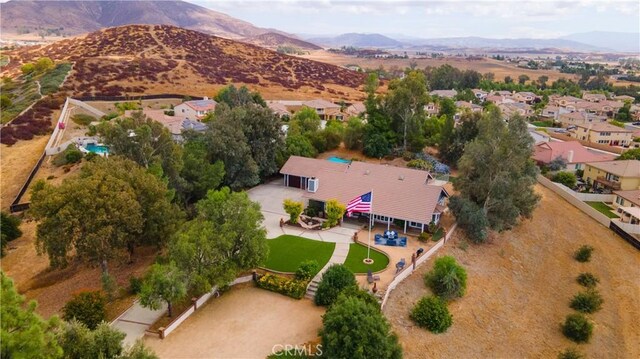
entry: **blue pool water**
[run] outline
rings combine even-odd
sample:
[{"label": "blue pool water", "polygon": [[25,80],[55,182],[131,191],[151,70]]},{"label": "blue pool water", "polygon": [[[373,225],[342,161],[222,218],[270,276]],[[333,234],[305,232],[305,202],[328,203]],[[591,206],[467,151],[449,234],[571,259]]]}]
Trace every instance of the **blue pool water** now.
[{"label": "blue pool water", "polygon": [[333,156],[330,157],[326,159],[329,161],[339,163],[351,163],[351,161],[349,160],[344,159],[339,157]]},{"label": "blue pool water", "polygon": [[92,143],[93,144],[88,144],[85,146],[86,150],[101,155],[110,153],[107,146],[94,144]]}]

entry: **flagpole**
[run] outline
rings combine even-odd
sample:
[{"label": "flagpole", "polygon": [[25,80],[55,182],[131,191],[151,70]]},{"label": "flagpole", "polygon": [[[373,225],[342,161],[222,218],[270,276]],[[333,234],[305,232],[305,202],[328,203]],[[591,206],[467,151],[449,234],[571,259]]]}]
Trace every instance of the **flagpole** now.
[{"label": "flagpole", "polygon": [[373,221],[372,206],[373,208],[373,190],[371,190],[371,201],[369,215],[370,213],[369,223],[368,242],[367,261],[370,262],[370,249],[371,233],[371,229]]}]

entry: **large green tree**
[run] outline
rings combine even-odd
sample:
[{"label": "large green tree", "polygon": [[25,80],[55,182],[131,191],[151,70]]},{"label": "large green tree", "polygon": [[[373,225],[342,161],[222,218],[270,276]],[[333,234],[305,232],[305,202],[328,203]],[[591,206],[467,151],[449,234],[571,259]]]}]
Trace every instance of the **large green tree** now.
[{"label": "large green tree", "polygon": [[[498,112],[490,112],[488,116],[484,116],[478,123],[479,132],[476,138],[465,146],[463,155],[458,163],[459,175],[454,187],[459,191],[462,200],[472,202],[482,209],[482,213],[486,216],[490,228],[499,231],[510,229],[515,225],[520,217],[530,217],[539,200],[539,196],[535,193],[533,187],[536,182],[537,169],[531,158],[533,141],[528,132],[526,121],[518,116],[513,117],[507,126]],[[461,214],[453,212],[457,217]]]},{"label": "large green tree", "polygon": [[187,204],[193,203],[205,197],[208,190],[217,189],[221,184],[225,176],[224,165],[221,161],[210,162],[204,136],[196,136],[184,143],[183,158],[184,165],[181,172],[181,177],[185,179],[185,184],[181,193],[183,202]]},{"label": "large green tree", "polygon": [[232,84],[221,89],[214,98],[217,102],[225,104],[232,108],[254,104],[258,105],[262,107],[266,107],[266,103],[259,92],[252,92],[244,85],[239,88]]},{"label": "large green tree", "polygon": [[455,166],[462,155],[463,155],[465,146],[477,136],[478,132],[478,123],[483,115],[478,112],[467,113],[463,113],[457,126],[454,126],[454,119],[448,116],[443,126],[439,140],[439,145],[440,157],[446,162]]},{"label": "large green tree", "polygon": [[182,299],[187,295],[186,274],[173,261],[167,264],[161,264],[157,263],[152,265],[149,271],[144,278],[139,295],[141,305],[154,310],[160,309],[162,303],[166,303],[169,318],[173,316],[173,303],[178,300]]},{"label": "large green tree", "polygon": [[227,187],[217,191],[210,191],[205,199],[201,200],[197,205],[198,215],[194,220],[187,222],[175,237],[169,248],[169,256],[186,273],[191,289],[198,292],[206,292],[216,285],[222,286],[232,281],[240,271],[251,269],[261,264],[268,254],[268,247],[266,243],[266,232],[261,225],[263,217],[258,204],[250,200],[245,192],[231,192]]},{"label": "large green tree", "polygon": [[37,305],[35,301],[29,302],[25,307],[24,298],[18,294],[12,280],[0,271],[1,282],[0,311],[0,357],[5,358],[27,359],[34,358],[61,358],[63,353],[55,338],[55,333],[60,322],[55,316],[46,322],[35,312]]},{"label": "large green tree", "polygon": [[361,150],[363,146],[363,141],[364,131],[365,125],[362,119],[358,117],[352,117],[348,120],[344,135],[344,141],[346,149],[355,150]]},{"label": "large green tree", "polygon": [[37,247],[39,252],[48,254],[52,267],[64,267],[68,262],[70,254],[101,266],[103,273],[107,273],[107,261],[114,259],[121,258],[126,251],[131,255],[135,246],[141,244],[160,244],[175,231],[181,212],[170,203],[171,195],[163,182],[134,163],[122,158],[113,157],[108,159],[97,159],[86,164],[78,176],[67,179],[59,186],[55,187],[40,181],[34,186],[29,213],[40,222],[37,228]]},{"label": "large green tree", "polygon": [[411,71],[401,80],[392,80],[388,85],[389,90],[384,100],[384,105],[385,109],[393,121],[393,125],[397,133],[400,134],[402,148],[406,151],[410,146],[413,151],[420,151],[424,145],[424,140],[422,124],[425,118],[424,107],[428,103],[428,98],[426,80],[424,74],[420,71]]},{"label": "large green tree", "polygon": [[330,358],[366,359],[370,358],[391,359],[402,358],[402,349],[398,342],[397,336],[391,331],[391,327],[387,320],[382,314],[377,306],[355,296],[341,295],[337,301],[331,306],[323,317],[323,327],[320,332],[322,343],[323,356]]}]

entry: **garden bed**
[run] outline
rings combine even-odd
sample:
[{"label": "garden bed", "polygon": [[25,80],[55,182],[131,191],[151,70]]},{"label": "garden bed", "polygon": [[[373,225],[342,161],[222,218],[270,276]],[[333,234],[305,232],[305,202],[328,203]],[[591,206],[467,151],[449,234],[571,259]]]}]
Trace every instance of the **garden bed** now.
[{"label": "garden bed", "polygon": [[263,266],[265,269],[287,273],[293,273],[303,261],[310,260],[314,260],[318,262],[320,268],[324,267],[332,255],[335,248],[335,243],[324,242],[313,240],[291,235],[283,235],[267,241],[270,250],[269,255]]}]

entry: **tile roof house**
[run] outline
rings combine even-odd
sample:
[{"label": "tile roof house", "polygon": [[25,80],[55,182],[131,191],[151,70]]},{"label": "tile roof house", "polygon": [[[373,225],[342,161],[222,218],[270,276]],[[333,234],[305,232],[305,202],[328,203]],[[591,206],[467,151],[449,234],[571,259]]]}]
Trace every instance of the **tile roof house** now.
[{"label": "tile roof house", "polygon": [[635,98],[631,96],[625,95],[621,95],[619,96],[615,96],[614,99],[620,101],[629,101],[634,102],[635,100]]},{"label": "tile roof house", "polygon": [[617,160],[613,161],[599,162],[585,164],[585,168],[583,176],[588,183],[592,183],[596,187],[602,187],[614,190],[635,190],[640,189],[640,161],[636,160]]},{"label": "tile roof house", "polygon": [[383,223],[389,227],[394,220],[404,220],[404,232],[409,228],[423,230],[431,222],[438,222],[441,214],[446,210],[445,201],[449,195],[441,185],[435,184],[432,176],[426,171],[355,161],[348,163],[337,163],[325,160],[291,156],[279,172],[284,175],[284,185],[305,190],[303,197],[311,201],[324,202],[335,198],[344,205],[358,196],[373,191],[372,211],[375,221]]},{"label": "tile roof house", "polygon": [[277,115],[281,118],[290,116],[291,114],[285,105],[277,101],[266,101],[268,109],[269,108],[270,109]]},{"label": "tile roof house", "polygon": [[454,89],[450,89],[452,90],[434,90],[429,93],[432,96],[437,96],[447,98],[453,98],[459,93]]},{"label": "tile roof house", "polygon": [[209,113],[214,112],[217,102],[213,100],[206,98],[199,100],[186,101],[174,107],[175,116],[181,117],[187,119],[197,120],[201,119]]},{"label": "tile roof house", "polygon": [[503,103],[498,105],[498,106],[502,113],[505,120],[509,119],[513,116],[517,114],[523,117],[527,117],[532,116],[534,112],[530,105],[524,103],[520,103],[516,102],[517,103]]},{"label": "tile roof house", "polygon": [[607,100],[607,98],[604,94],[594,93],[588,93],[584,92],[582,96],[582,99],[590,102],[599,102]]},{"label": "tile roof house", "polygon": [[531,92],[518,92],[514,94],[514,96],[515,100],[521,103],[532,104],[538,96]]},{"label": "tile roof house", "polygon": [[588,141],[594,143],[604,144],[612,146],[628,146],[632,141],[633,132],[624,128],[618,127],[605,122],[600,122],[596,123],[577,124],[575,129],[569,132],[571,136],[580,140]]},{"label": "tile roof house", "polygon": [[[182,142],[183,138],[182,133],[187,130],[191,130],[199,132],[204,132],[207,128],[206,124],[201,122],[183,118],[178,116],[169,116],[165,114],[165,110],[145,109],[141,111],[145,116],[152,120],[160,123],[167,128],[176,142]],[[126,110],[124,116],[129,118],[135,110]]]},{"label": "tile roof house", "polygon": [[[322,120],[329,120],[333,119],[340,120],[344,120],[344,115],[341,111],[341,106],[329,101],[322,99],[315,99],[306,101],[296,100],[276,100],[268,102],[268,106],[283,106],[289,113],[294,114],[304,107],[314,108],[321,119]],[[278,105],[273,105],[277,103]]]},{"label": "tile roof house", "polygon": [[554,141],[549,142],[543,142],[535,145],[534,150],[533,159],[539,164],[547,164],[559,157],[563,158],[567,165],[567,170],[575,170],[582,169],[585,163],[594,162],[611,161],[615,159],[614,155],[605,154],[589,150],[576,141],[568,141],[564,142]]},{"label": "tile roof house", "polygon": [[359,116],[364,113],[365,113],[366,109],[365,105],[361,102],[355,102],[349,106],[344,110],[345,114],[351,117],[355,117]]}]

